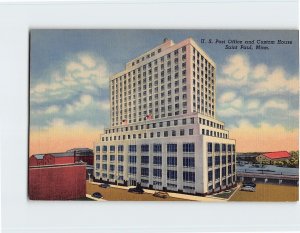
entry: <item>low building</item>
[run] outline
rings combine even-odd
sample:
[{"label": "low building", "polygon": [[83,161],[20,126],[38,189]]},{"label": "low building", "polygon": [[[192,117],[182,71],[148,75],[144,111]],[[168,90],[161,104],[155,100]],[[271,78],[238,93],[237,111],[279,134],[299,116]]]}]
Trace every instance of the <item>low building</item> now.
[{"label": "low building", "polygon": [[[57,164],[37,165],[29,166],[29,199],[34,200],[73,200],[77,199],[84,198],[86,194],[86,164],[81,162],[77,163]],[[43,159],[53,159],[53,157],[47,156]]]},{"label": "low building", "polygon": [[270,152],[262,154],[257,156],[256,159],[259,163],[270,163],[276,161],[283,161],[287,160],[292,156],[286,151],[280,151],[276,152]]},{"label": "low building", "polygon": [[72,163],[83,162],[87,164],[88,165],[93,165],[94,158],[92,150],[87,148],[75,148],[65,152],[55,153],[38,154],[32,155],[29,159],[29,166],[49,165],[58,164],[63,164]]}]

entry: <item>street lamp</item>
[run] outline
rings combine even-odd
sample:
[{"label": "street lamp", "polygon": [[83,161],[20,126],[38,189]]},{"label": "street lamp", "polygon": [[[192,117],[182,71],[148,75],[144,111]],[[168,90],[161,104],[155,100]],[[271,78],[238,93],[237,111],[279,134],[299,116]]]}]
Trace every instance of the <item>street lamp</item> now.
[{"label": "street lamp", "polygon": [[89,179],[89,184],[90,182],[90,175],[92,174],[88,173]]}]

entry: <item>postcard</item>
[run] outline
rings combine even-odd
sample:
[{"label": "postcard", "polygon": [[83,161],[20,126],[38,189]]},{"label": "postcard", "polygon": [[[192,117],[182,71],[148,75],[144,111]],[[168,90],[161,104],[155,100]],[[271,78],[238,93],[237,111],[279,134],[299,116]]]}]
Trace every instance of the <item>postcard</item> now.
[{"label": "postcard", "polygon": [[28,195],[30,200],[79,200],[104,201],[189,201],[210,202],[255,201],[298,201],[299,183],[299,56],[298,31],[294,30],[128,30],[32,29],[30,33],[29,123]]}]

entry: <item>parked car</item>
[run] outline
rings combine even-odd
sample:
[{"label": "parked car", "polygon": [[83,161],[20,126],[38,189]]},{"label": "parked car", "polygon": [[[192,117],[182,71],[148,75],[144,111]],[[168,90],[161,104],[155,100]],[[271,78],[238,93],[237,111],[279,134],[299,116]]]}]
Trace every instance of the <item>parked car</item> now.
[{"label": "parked car", "polygon": [[254,192],[256,191],[255,187],[249,186],[244,186],[240,189],[243,191]]},{"label": "parked car", "polygon": [[169,197],[169,194],[166,192],[158,191],[154,193],[153,196],[162,198],[166,199],[165,198]]},{"label": "parked car", "polygon": [[243,186],[257,187],[255,186],[257,185],[253,182],[243,182]]},{"label": "parked car", "polygon": [[101,198],[103,198],[102,194],[98,192],[94,192],[92,195],[92,197],[100,199]]},{"label": "parked car", "polygon": [[103,183],[98,186],[104,188],[109,188],[111,186],[109,184]]},{"label": "parked car", "polygon": [[144,192],[144,191],[141,187],[137,186],[133,188],[129,188],[128,191],[129,192],[138,193],[139,194],[143,194]]}]

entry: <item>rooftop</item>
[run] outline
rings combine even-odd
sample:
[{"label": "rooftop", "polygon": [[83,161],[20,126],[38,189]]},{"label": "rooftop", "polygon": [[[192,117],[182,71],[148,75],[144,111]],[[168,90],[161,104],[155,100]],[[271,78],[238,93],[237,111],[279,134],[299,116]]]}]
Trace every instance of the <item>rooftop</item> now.
[{"label": "rooftop", "polygon": [[285,158],[289,158],[291,155],[286,151],[280,151],[276,152],[270,152],[262,154],[264,156],[270,159],[276,159]]}]

